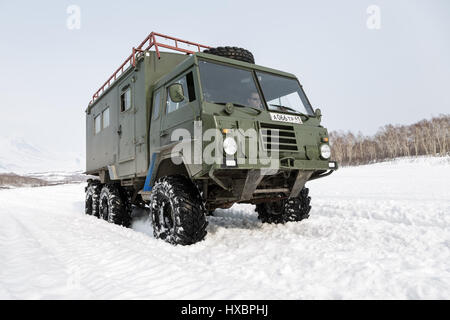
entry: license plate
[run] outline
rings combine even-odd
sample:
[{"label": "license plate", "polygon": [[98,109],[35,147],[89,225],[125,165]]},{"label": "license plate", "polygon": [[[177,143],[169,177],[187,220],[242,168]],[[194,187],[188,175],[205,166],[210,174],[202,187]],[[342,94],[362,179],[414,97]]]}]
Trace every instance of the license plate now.
[{"label": "license plate", "polygon": [[275,113],[270,113],[271,119],[271,120],[276,121],[291,123],[301,124],[303,123],[300,116],[296,116],[292,115]]}]

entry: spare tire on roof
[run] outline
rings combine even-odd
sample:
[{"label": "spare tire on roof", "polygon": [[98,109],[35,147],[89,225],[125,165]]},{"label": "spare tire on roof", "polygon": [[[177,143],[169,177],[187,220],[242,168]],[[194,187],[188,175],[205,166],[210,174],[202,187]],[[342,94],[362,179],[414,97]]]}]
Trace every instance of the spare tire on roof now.
[{"label": "spare tire on roof", "polygon": [[223,47],[220,47],[207,49],[202,52],[220,56],[237,60],[245,62],[254,64],[255,62],[253,54],[249,51],[245,49],[237,47],[232,47],[227,46]]}]

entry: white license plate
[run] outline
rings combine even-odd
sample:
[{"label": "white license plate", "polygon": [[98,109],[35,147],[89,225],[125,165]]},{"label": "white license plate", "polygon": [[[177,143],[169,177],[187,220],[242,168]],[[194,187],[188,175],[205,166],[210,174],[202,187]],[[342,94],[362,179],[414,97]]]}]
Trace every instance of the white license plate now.
[{"label": "white license plate", "polygon": [[291,123],[303,124],[301,123],[303,123],[300,116],[288,115],[289,114],[271,113],[270,112],[271,120],[276,121]]}]

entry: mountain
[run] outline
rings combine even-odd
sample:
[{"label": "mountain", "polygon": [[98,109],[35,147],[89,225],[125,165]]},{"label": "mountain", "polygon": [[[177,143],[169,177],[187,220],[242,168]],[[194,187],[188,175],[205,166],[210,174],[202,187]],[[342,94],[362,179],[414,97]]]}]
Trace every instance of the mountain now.
[{"label": "mountain", "polygon": [[73,152],[60,152],[57,150],[51,150],[31,143],[21,137],[0,137],[0,173],[7,173],[11,172],[21,174],[55,171],[79,171],[84,169],[84,157],[81,153]]}]

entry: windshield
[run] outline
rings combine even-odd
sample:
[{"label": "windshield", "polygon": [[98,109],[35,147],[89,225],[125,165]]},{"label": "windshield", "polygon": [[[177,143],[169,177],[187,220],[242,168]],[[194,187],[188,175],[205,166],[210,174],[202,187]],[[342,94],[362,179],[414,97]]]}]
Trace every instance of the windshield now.
[{"label": "windshield", "polygon": [[246,106],[256,108],[263,109],[262,100],[256,86],[252,72],[246,70],[208,62],[204,61],[199,61],[200,76],[204,100],[213,103],[219,103],[219,104],[231,102],[237,105]]},{"label": "windshield", "polygon": [[257,77],[260,84],[269,109],[276,111],[280,111],[300,113],[308,115],[313,115],[313,111],[305,94],[296,79],[282,77],[262,72],[257,72]]}]

